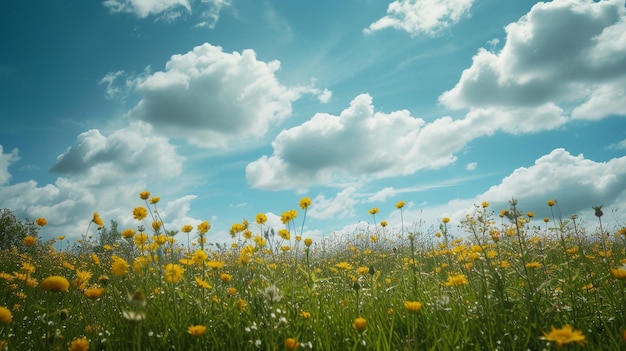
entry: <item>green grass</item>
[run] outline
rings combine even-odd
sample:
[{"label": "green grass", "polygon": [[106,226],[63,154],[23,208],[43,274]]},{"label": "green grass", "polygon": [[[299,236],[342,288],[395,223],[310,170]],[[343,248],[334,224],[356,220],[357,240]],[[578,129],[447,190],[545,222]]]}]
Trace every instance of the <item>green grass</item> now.
[{"label": "green grass", "polygon": [[[233,247],[197,243],[189,248],[186,240],[157,245],[159,230],[149,232],[148,242],[138,246],[132,238],[120,239],[113,245],[101,247],[86,238],[77,246],[60,251],[53,248],[53,242],[34,244],[22,252],[15,248],[0,251],[0,305],[10,309],[13,321],[0,324],[0,344],[11,350],[81,350],[71,341],[86,337],[92,350],[283,350],[299,342],[298,349],[329,350],[529,350],[558,349],[557,343],[543,335],[569,324],[584,336],[584,341],[563,344],[563,349],[618,350],[626,348],[626,280],[620,279],[626,259],[626,231],[587,233],[576,226],[576,219],[552,218],[542,226],[531,226],[528,215],[520,214],[514,201],[506,214],[494,215],[485,202],[460,222],[461,238],[452,238],[447,223],[441,223],[437,232],[394,232],[379,225],[369,231],[314,242],[309,248],[297,234],[303,228],[290,211],[285,213],[290,239],[274,236],[263,238],[266,228],[244,222],[233,226]],[[46,292],[40,285],[46,277],[59,275],[67,278],[71,285],[67,292]],[[97,300],[86,297],[84,287],[102,287],[106,290]],[[169,283],[165,278],[167,263],[185,270],[180,277],[173,273]],[[112,267],[115,255],[129,264],[128,273]],[[405,301],[421,302],[419,312],[405,309]],[[198,325],[207,327],[201,335],[191,335],[187,328]],[[152,221],[159,220],[156,204],[147,204]],[[79,271],[92,274],[87,282],[74,282]],[[366,328],[361,333],[354,324],[357,317],[366,319]],[[202,288],[195,278],[211,286]],[[201,249],[206,255],[193,254]]]}]

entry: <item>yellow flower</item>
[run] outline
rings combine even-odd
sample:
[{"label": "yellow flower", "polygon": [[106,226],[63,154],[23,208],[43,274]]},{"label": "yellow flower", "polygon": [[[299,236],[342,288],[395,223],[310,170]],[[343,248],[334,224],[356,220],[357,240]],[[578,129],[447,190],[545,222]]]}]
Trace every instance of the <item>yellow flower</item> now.
[{"label": "yellow flower", "polygon": [[206,233],[210,230],[211,226],[209,222],[207,221],[201,222],[203,223],[198,224],[197,228],[198,232],[202,235]]},{"label": "yellow flower", "polygon": [[280,247],[280,250],[284,252],[285,252],[290,250],[290,246],[286,245],[284,245]]},{"label": "yellow flower", "polygon": [[95,212],[94,211],[92,220],[98,227],[102,227],[104,224],[103,220],[102,219],[98,213],[99,212]]},{"label": "yellow flower", "polygon": [[154,231],[158,233],[162,225],[162,222],[160,221],[153,221],[151,225],[154,230]]},{"label": "yellow flower", "polygon": [[139,197],[143,200],[147,200],[150,196],[150,192],[148,191],[143,191],[139,193]]},{"label": "yellow flower", "polygon": [[526,263],[525,267],[528,268],[534,269],[535,268],[540,268],[542,266],[541,263],[540,263],[536,261],[534,261]]},{"label": "yellow flower", "polygon": [[448,286],[458,286],[467,285],[468,283],[467,277],[463,274],[457,274],[459,275],[449,276],[448,277],[447,281],[443,283],[443,285]]},{"label": "yellow flower", "polygon": [[400,209],[404,207],[405,206],[405,202],[404,201],[400,201],[396,203],[395,207],[398,209]]},{"label": "yellow flower", "polygon": [[128,273],[129,269],[129,265],[128,264],[123,258],[116,256],[112,256],[113,261],[111,267],[112,273],[116,276],[122,276]]},{"label": "yellow flower", "polygon": [[233,287],[229,287],[227,290],[230,295],[235,295],[237,293],[237,289]]},{"label": "yellow flower", "polygon": [[47,220],[45,218],[41,217],[39,218],[37,218],[35,222],[38,226],[42,227],[46,225],[47,224]]},{"label": "yellow flower", "polygon": [[186,224],[187,225],[183,225],[183,227],[181,229],[182,232],[187,233],[191,232],[193,230],[193,226],[192,225]]},{"label": "yellow flower", "polygon": [[134,241],[137,246],[141,246],[145,245],[148,240],[148,235],[144,233],[139,233],[139,234],[135,236]]},{"label": "yellow flower", "polygon": [[244,311],[247,305],[247,304],[244,299],[239,298],[237,301],[237,305],[238,309],[242,312]]},{"label": "yellow flower", "polygon": [[136,233],[135,230],[131,229],[126,229],[121,232],[122,237],[128,239],[132,238],[135,234]]},{"label": "yellow flower", "polygon": [[422,304],[421,302],[413,301],[405,301],[404,304],[405,309],[409,312],[412,313],[417,313],[421,310],[422,306]]},{"label": "yellow flower", "polygon": [[53,292],[67,292],[69,288],[70,284],[68,280],[64,277],[60,276],[52,276],[43,280],[41,284],[41,288],[46,291]]},{"label": "yellow flower", "polygon": [[226,273],[222,273],[220,276],[220,278],[224,283],[228,283],[232,280],[232,276],[231,275]]},{"label": "yellow flower", "polygon": [[88,287],[84,292],[84,293],[87,298],[95,300],[96,299],[100,298],[103,294],[105,290],[101,287]]},{"label": "yellow flower", "polygon": [[549,200],[548,199],[547,204],[549,207],[553,207],[556,203],[556,201],[554,200]]},{"label": "yellow flower", "polygon": [[260,213],[256,215],[256,223],[260,225],[266,223],[267,219],[266,215],[262,213]]},{"label": "yellow flower", "polygon": [[368,214],[374,215],[378,213],[379,211],[379,209],[375,207],[373,208],[368,211],[370,213]]},{"label": "yellow flower", "polygon": [[383,226],[383,228],[387,226],[388,224],[388,222],[386,221],[381,221],[380,224],[382,228]]},{"label": "yellow flower", "polygon": [[280,231],[279,229],[279,236],[285,240],[290,240],[290,234],[289,230],[285,229],[281,229]]},{"label": "yellow flower", "polygon": [[534,212],[528,212],[526,213],[527,217],[532,218],[534,218],[535,215]]},{"label": "yellow flower", "polygon": [[149,202],[151,203],[149,204],[155,204],[159,202],[160,201],[160,197],[152,197]]},{"label": "yellow flower", "polygon": [[165,265],[164,272],[164,279],[169,283],[174,283],[178,282],[181,278],[184,272],[184,268],[177,264],[170,264],[172,263]]},{"label": "yellow flower", "polygon": [[550,219],[548,217],[544,217],[543,220],[545,223],[548,223]]},{"label": "yellow flower", "polygon": [[87,351],[90,349],[90,345],[89,341],[85,338],[80,338],[74,339],[71,343],[69,349],[71,351]]},{"label": "yellow flower", "polygon": [[288,350],[293,350],[297,349],[300,345],[300,344],[296,339],[292,338],[287,338],[285,341],[285,348]]},{"label": "yellow flower", "polygon": [[552,326],[550,332],[544,332],[544,335],[541,339],[548,341],[552,341],[556,343],[558,347],[575,342],[582,346],[584,346],[586,342],[585,337],[581,330],[575,330],[567,323],[563,328],[557,329]]},{"label": "yellow flower", "polygon": [[23,241],[23,244],[26,246],[33,246],[35,243],[37,239],[35,237],[31,236],[26,236]]},{"label": "yellow flower", "polygon": [[313,241],[311,238],[305,238],[304,241],[304,243],[306,247],[310,247],[312,245]]},{"label": "yellow flower", "polygon": [[366,330],[367,326],[367,320],[361,317],[357,317],[359,318],[356,318],[353,324],[353,326],[357,331],[358,333],[362,333]]},{"label": "yellow flower", "polygon": [[93,274],[89,271],[77,270],[76,273],[76,277],[72,282],[73,286],[79,290],[83,290],[86,286]]},{"label": "yellow flower", "polygon": [[196,250],[198,251],[195,251],[191,258],[192,262],[199,265],[200,264],[206,260],[208,256],[205,251],[201,250]]},{"label": "yellow flower", "polygon": [[194,277],[194,279],[196,283],[198,286],[199,287],[206,289],[210,289],[211,287],[207,282],[198,277]]},{"label": "yellow flower", "polygon": [[195,336],[199,336],[203,335],[206,331],[206,326],[202,325],[192,325],[188,327],[187,331],[190,335]]},{"label": "yellow flower", "polygon": [[0,323],[7,324],[11,322],[13,317],[11,312],[8,308],[0,306]]},{"label": "yellow flower", "polygon": [[621,268],[615,269],[611,269],[611,272],[614,278],[621,280],[626,280],[626,268],[622,267]]},{"label": "yellow flower", "polygon": [[206,264],[206,266],[213,269],[213,270],[217,270],[223,268],[224,266],[224,262],[222,261],[207,261]]},{"label": "yellow flower", "polygon": [[160,246],[166,243],[168,239],[168,238],[166,235],[162,234],[154,236],[153,237],[154,242],[158,244]]},{"label": "yellow flower", "polygon": [[146,208],[139,206],[137,207],[135,207],[133,211],[133,217],[137,220],[142,220],[147,217],[147,215],[148,213]]},{"label": "yellow flower", "polygon": [[446,224],[450,222],[450,218],[449,217],[445,217],[442,219],[442,223]]},{"label": "yellow flower", "polygon": [[311,313],[306,311],[302,311],[300,314],[300,315],[303,319],[310,320],[311,318]]},{"label": "yellow flower", "polygon": [[300,200],[299,204],[302,209],[305,210],[311,205],[311,199],[307,197],[305,197]]}]

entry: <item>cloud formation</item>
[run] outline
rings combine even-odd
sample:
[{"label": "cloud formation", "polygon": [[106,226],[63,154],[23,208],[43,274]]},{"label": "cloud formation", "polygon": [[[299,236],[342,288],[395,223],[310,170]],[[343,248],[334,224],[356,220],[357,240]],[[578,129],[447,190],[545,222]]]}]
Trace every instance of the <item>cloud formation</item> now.
[{"label": "cloud formation", "polygon": [[274,73],[280,68],[280,62],[276,61],[265,62],[257,60],[255,51],[249,49],[242,52],[224,53],[220,47],[206,43],[183,55],[174,55],[167,63],[164,70],[136,79],[134,84],[142,99],[130,113],[131,118],[151,123],[156,130],[169,136],[182,138],[198,146],[212,148],[225,148],[235,145],[240,145],[264,136],[270,127],[290,117],[292,110],[292,103],[306,93],[318,94],[321,99],[329,97],[329,92],[305,86],[289,88],[281,84]]},{"label": "cloud formation", "polygon": [[[0,208],[9,208],[21,217],[31,219],[43,216],[48,219],[49,225],[42,229],[42,233],[50,233],[54,236],[63,234],[71,238],[78,238],[86,229],[94,211],[99,211],[108,226],[109,220],[115,220],[122,226],[136,227],[131,214],[133,203],[141,205],[137,194],[144,189],[174,189],[173,181],[179,185],[184,158],[178,155],[174,147],[164,137],[154,136],[149,126],[141,123],[135,123],[126,128],[115,131],[107,136],[96,130],[90,130],[79,135],[74,145],[58,157],[52,171],[62,174],[51,184],[40,185],[33,180],[11,184],[0,183]],[[167,225],[172,221],[177,224],[184,220],[194,223],[186,214],[190,208],[189,204],[196,196],[184,195],[163,205],[162,215]],[[8,154],[0,153],[0,170],[7,170],[5,166],[17,158],[17,151]]]},{"label": "cloud formation", "polygon": [[11,175],[8,168],[13,163],[19,159],[18,152],[17,148],[13,150],[9,153],[4,153],[3,147],[4,146],[0,145],[0,185],[5,184],[11,179]]},{"label": "cloud formation", "polygon": [[482,49],[474,56],[472,66],[464,71],[459,81],[454,88],[443,93],[438,100],[449,108],[490,109],[505,109],[538,108],[542,106],[563,107],[571,104],[575,106],[571,117],[581,119],[599,119],[612,114],[626,115],[626,107],[626,22],[624,0],[611,0],[596,2],[589,0],[556,0],[551,2],[535,4],[529,12],[517,21],[506,26],[506,43],[500,52],[496,53]]},{"label": "cloud formation", "polygon": [[132,13],[140,18],[144,18],[152,15],[156,15],[174,8],[181,7],[185,8],[189,12],[191,12],[191,7],[188,0],[106,0],[102,4],[112,12],[119,12]]},{"label": "cloud formation", "polygon": [[429,35],[433,35],[446,28],[456,23],[465,17],[469,16],[469,12],[474,0],[396,0],[389,4],[387,11],[387,15],[370,24],[363,32],[370,33],[388,28],[392,28],[405,31],[413,36],[423,33]]}]

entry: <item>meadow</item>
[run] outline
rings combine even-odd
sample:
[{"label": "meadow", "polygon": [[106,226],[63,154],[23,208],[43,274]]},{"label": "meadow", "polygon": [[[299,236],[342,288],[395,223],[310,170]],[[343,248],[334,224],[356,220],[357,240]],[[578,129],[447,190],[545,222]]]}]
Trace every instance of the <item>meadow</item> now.
[{"label": "meadow", "polygon": [[[371,208],[372,223],[367,230],[315,239],[302,236],[311,199],[303,198],[297,207],[282,214],[285,229],[268,228],[265,214],[257,214],[253,221],[233,224],[230,231],[232,242],[225,246],[211,243],[210,222],[165,231],[158,211],[159,198],[142,191],[139,195],[140,205],[131,210],[138,227],[115,231],[104,245],[99,235],[110,234],[97,212],[81,239],[71,245],[63,236],[46,242],[34,235],[25,236],[20,244],[0,249],[0,350],[351,350],[545,350],[560,349],[621,350],[626,348],[626,227],[619,223],[608,225],[602,222],[602,207],[592,208],[599,224],[594,232],[583,230],[575,215],[563,219],[554,200],[546,201],[552,217],[537,219],[513,199],[508,209],[492,209],[487,201],[477,205],[452,231],[449,217],[436,224],[390,226],[376,220],[377,208]],[[39,217],[34,223],[44,227],[48,220]],[[400,201],[394,209],[402,213],[405,203]]]}]

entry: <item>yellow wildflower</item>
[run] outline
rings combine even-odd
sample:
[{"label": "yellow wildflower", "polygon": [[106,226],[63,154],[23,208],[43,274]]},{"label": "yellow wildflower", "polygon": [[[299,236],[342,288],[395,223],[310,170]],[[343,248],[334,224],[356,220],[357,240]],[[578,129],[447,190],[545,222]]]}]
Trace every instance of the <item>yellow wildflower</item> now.
[{"label": "yellow wildflower", "polygon": [[311,199],[307,197],[305,197],[300,200],[299,204],[302,209],[305,210],[311,205]]},{"label": "yellow wildflower", "polygon": [[160,201],[160,197],[152,197],[149,202],[151,204],[155,204],[159,202]]},{"label": "yellow wildflower", "polygon": [[222,273],[220,276],[220,278],[224,283],[228,283],[232,280],[232,276],[231,275],[226,273]]},{"label": "yellow wildflower", "polygon": [[90,341],[85,338],[81,337],[81,338],[74,339],[70,344],[69,350],[72,351],[86,351],[90,350]]},{"label": "yellow wildflower", "polygon": [[193,230],[193,226],[188,224],[184,225],[183,225],[181,229],[182,232],[187,233],[191,232]]},{"label": "yellow wildflower", "polygon": [[95,212],[93,213],[93,217],[92,219],[93,223],[97,225],[98,227],[102,227],[104,224],[103,220],[102,219],[98,213],[99,212]]},{"label": "yellow wildflower", "polygon": [[184,272],[184,268],[177,264],[170,264],[172,263],[165,265],[164,272],[164,279],[169,283],[174,283],[178,282],[181,278]]},{"label": "yellow wildflower", "polygon": [[367,326],[367,320],[361,317],[357,317],[359,318],[356,318],[353,324],[353,326],[357,331],[357,332],[361,334],[362,333],[366,330]]},{"label": "yellow wildflower", "polygon": [[549,207],[553,207],[556,203],[556,201],[554,200],[549,200],[548,199],[547,204]]},{"label": "yellow wildflower", "polygon": [[379,211],[379,209],[375,207],[371,209],[368,212],[369,214],[374,215],[378,213]]},{"label": "yellow wildflower", "polygon": [[292,338],[287,338],[285,341],[285,348],[288,350],[293,350],[297,349],[300,345],[300,344],[296,339]]},{"label": "yellow wildflower", "polygon": [[128,239],[133,238],[134,234],[135,236],[136,231],[132,229],[126,229],[121,232],[122,237]]},{"label": "yellow wildflower", "polygon": [[404,201],[400,201],[396,203],[395,207],[398,209],[400,209],[404,207],[405,206],[405,202]]},{"label": "yellow wildflower", "polygon": [[202,235],[206,233],[210,230],[211,226],[209,222],[208,221],[204,221],[199,224],[198,224],[197,228],[198,232]]},{"label": "yellow wildflower", "polygon": [[548,341],[552,341],[556,343],[558,347],[575,342],[582,346],[584,346],[586,342],[585,337],[581,330],[575,330],[567,323],[563,328],[557,329],[552,326],[550,332],[544,332],[544,335],[541,339]]},{"label": "yellow wildflower", "polygon": [[113,261],[111,267],[112,273],[116,276],[122,276],[128,273],[129,269],[129,265],[128,264],[123,258],[116,256],[112,256]]},{"label": "yellow wildflower", "polygon": [[422,306],[422,303],[417,301],[405,301],[404,304],[405,309],[409,312],[412,313],[417,313],[421,310]]},{"label": "yellow wildflower", "polygon": [[148,191],[143,191],[139,193],[139,197],[143,200],[147,200],[150,196],[150,192]]},{"label": "yellow wildflower", "polygon": [[467,277],[463,274],[457,274],[459,275],[448,276],[448,277],[447,281],[443,283],[443,285],[448,286],[458,286],[467,285],[468,283]]},{"label": "yellow wildflower", "polygon": [[53,292],[67,292],[69,288],[70,284],[68,280],[64,277],[60,276],[52,276],[43,280],[41,284],[41,288],[46,291]]},{"label": "yellow wildflower", "polygon": [[267,219],[266,215],[262,213],[260,213],[256,215],[256,223],[260,225],[266,223]]},{"label": "yellow wildflower", "polygon": [[304,241],[304,243],[306,247],[310,247],[312,245],[313,241],[311,238],[305,238]]},{"label": "yellow wildflower", "polygon": [[45,218],[41,217],[39,218],[37,218],[35,222],[38,226],[42,227],[46,225],[47,225],[47,220]]},{"label": "yellow wildflower", "polygon": [[105,290],[101,287],[88,287],[84,292],[85,296],[90,299],[94,300],[100,298],[103,294]]},{"label": "yellow wildflower", "polygon": [[35,243],[37,239],[33,236],[26,236],[23,241],[23,244],[26,246],[33,246]]},{"label": "yellow wildflower", "polygon": [[147,215],[148,213],[146,208],[139,206],[137,207],[135,207],[133,211],[133,217],[137,220],[142,220],[147,217]]},{"label": "yellow wildflower", "polygon": [[528,268],[534,269],[536,268],[540,268],[542,266],[541,263],[540,263],[536,261],[534,261],[526,263],[525,267]]},{"label": "yellow wildflower", "polygon": [[202,325],[192,325],[188,327],[187,331],[190,335],[195,336],[199,336],[203,335],[206,331],[206,326]]},{"label": "yellow wildflower", "polygon": [[612,269],[611,268],[611,272],[614,278],[621,280],[626,280],[626,268],[624,267],[620,267],[622,268]]},{"label": "yellow wildflower", "polygon": [[8,308],[0,306],[0,323],[7,324],[11,322],[13,317],[11,312]]}]

